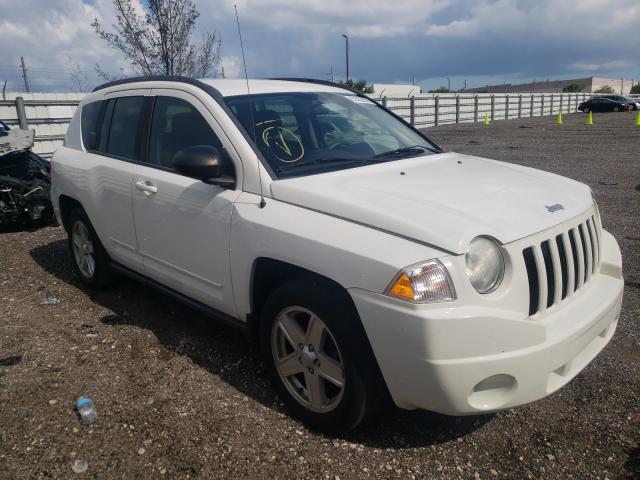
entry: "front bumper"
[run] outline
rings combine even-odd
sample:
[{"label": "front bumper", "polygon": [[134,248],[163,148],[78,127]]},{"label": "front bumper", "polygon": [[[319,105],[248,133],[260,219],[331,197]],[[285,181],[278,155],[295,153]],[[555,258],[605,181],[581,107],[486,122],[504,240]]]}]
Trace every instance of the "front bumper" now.
[{"label": "front bumper", "polygon": [[549,310],[543,318],[531,318],[511,310],[454,304],[426,305],[413,305],[378,294],[358,289],[349,289],[355,303],[391,396],[399,407],[407,409],[425,409],[452,415],[462,415],[493,411],[523,404],[542,398],[563,386],[579,373],[604,347],[614,334],[621,306],[623,286],[620,251],[614,238],[603,230],[600,268],[588,284],[569,300]]}]

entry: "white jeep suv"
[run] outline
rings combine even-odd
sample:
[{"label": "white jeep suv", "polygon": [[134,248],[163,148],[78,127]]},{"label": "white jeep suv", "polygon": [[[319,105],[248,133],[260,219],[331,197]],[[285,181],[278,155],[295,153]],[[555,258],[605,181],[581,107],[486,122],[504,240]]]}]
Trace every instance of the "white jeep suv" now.
[{"label": "white jeep suv", "polygon": [[444,151],[415,129],[363,95],[326,82],[289,79],[250,81],[250,95],[244,80],[196,80],[162,77],[119,81],[98,87],[82,101],[71,122],[64,144],[52,159],[52,200],[57,217],[68,233],[71,254],[79,277],[90,287],[104,286],[116,271],[147,283],[232,326],[239,327],[260,342],[279,394],[292,412],[313,428],[353,429],[389,397],[401,408],[430,410],[453,415],[476,414],[520,405],[546,396],[574,378],[610,340],[616,328],[623,292],[620,251],[614,237],[602,229],[597,206],[588,187],[566,178],[520,166]]}]

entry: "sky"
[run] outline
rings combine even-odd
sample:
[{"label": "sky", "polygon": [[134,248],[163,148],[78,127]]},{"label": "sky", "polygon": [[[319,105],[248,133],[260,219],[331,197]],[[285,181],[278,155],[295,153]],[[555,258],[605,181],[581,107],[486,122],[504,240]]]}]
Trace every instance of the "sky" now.
[{"label": "sky", "polygon": [[[597,76],[640,80],[640,0],[410,0],[230,0],[193,0],[199,12],[196,37],[205,31],[217,31],[223,42],[223,65],[228,78],[243,74],[233,5],[238,5],[249,77],[289,76],[328,79],[332,68],[336,81],[345,77],[345,33],[350,39],[350,76],[372,83],[415,83],[425,90],[451,83],[451,88],[474,87],[498,83],[519,83],[536,80]],[[7,79],[6,91],[22,91],[24,87],[20,69],[20,56],[24,57],[32,91],[68,91],[79,88],[71,79],[70,71],[79,71],[82,86],[91,88],[101,82],[95,71],[96,62],[106,71],[118,75],[133,75],[133,70],[118,51],[111,49],[94,33],[91,23],[97,17],[105,27],[116,20],[111,0],[0,0],[0,90]]]}]

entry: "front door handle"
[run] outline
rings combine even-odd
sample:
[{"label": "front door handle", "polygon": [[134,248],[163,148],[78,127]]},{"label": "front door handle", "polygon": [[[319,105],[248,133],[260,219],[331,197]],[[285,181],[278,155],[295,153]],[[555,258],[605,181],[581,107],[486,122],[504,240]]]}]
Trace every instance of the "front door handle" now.
[{"label": "front door handle", "polygon": [[157,193],[158,189],[155,185],[148,181],[137,181],[135,184],[136,188],[145,192],[150,193]]}]

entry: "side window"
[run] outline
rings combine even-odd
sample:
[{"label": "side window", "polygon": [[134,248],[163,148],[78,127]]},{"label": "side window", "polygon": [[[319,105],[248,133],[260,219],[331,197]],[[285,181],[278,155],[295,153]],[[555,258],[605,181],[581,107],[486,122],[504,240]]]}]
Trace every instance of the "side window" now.
[{"label": "side window", "polygon": [[222,144],[207,122],[197,110],[196,108],[186,101],[175,97],[158,96],[155,100],[149,140],[148,162],[171,170],[174,155],[180,150],[189,146],[206,145],[214,147],[222,154]]},{"label": "side window", "polygon": [[81,116],[81,131],[83,147],[87,150],[92,150],[96,149],[98,122],[98,117],[103,101],[96,101],[85,105],[82,107]]},{"label": "side window", "polygon": [[133,96],[129,97],[120,97],[115,102],[111,119],[106,152],[110,154],[130,159],[136,159],[136,140],[140,123],[144,97],[138,96]]}]

